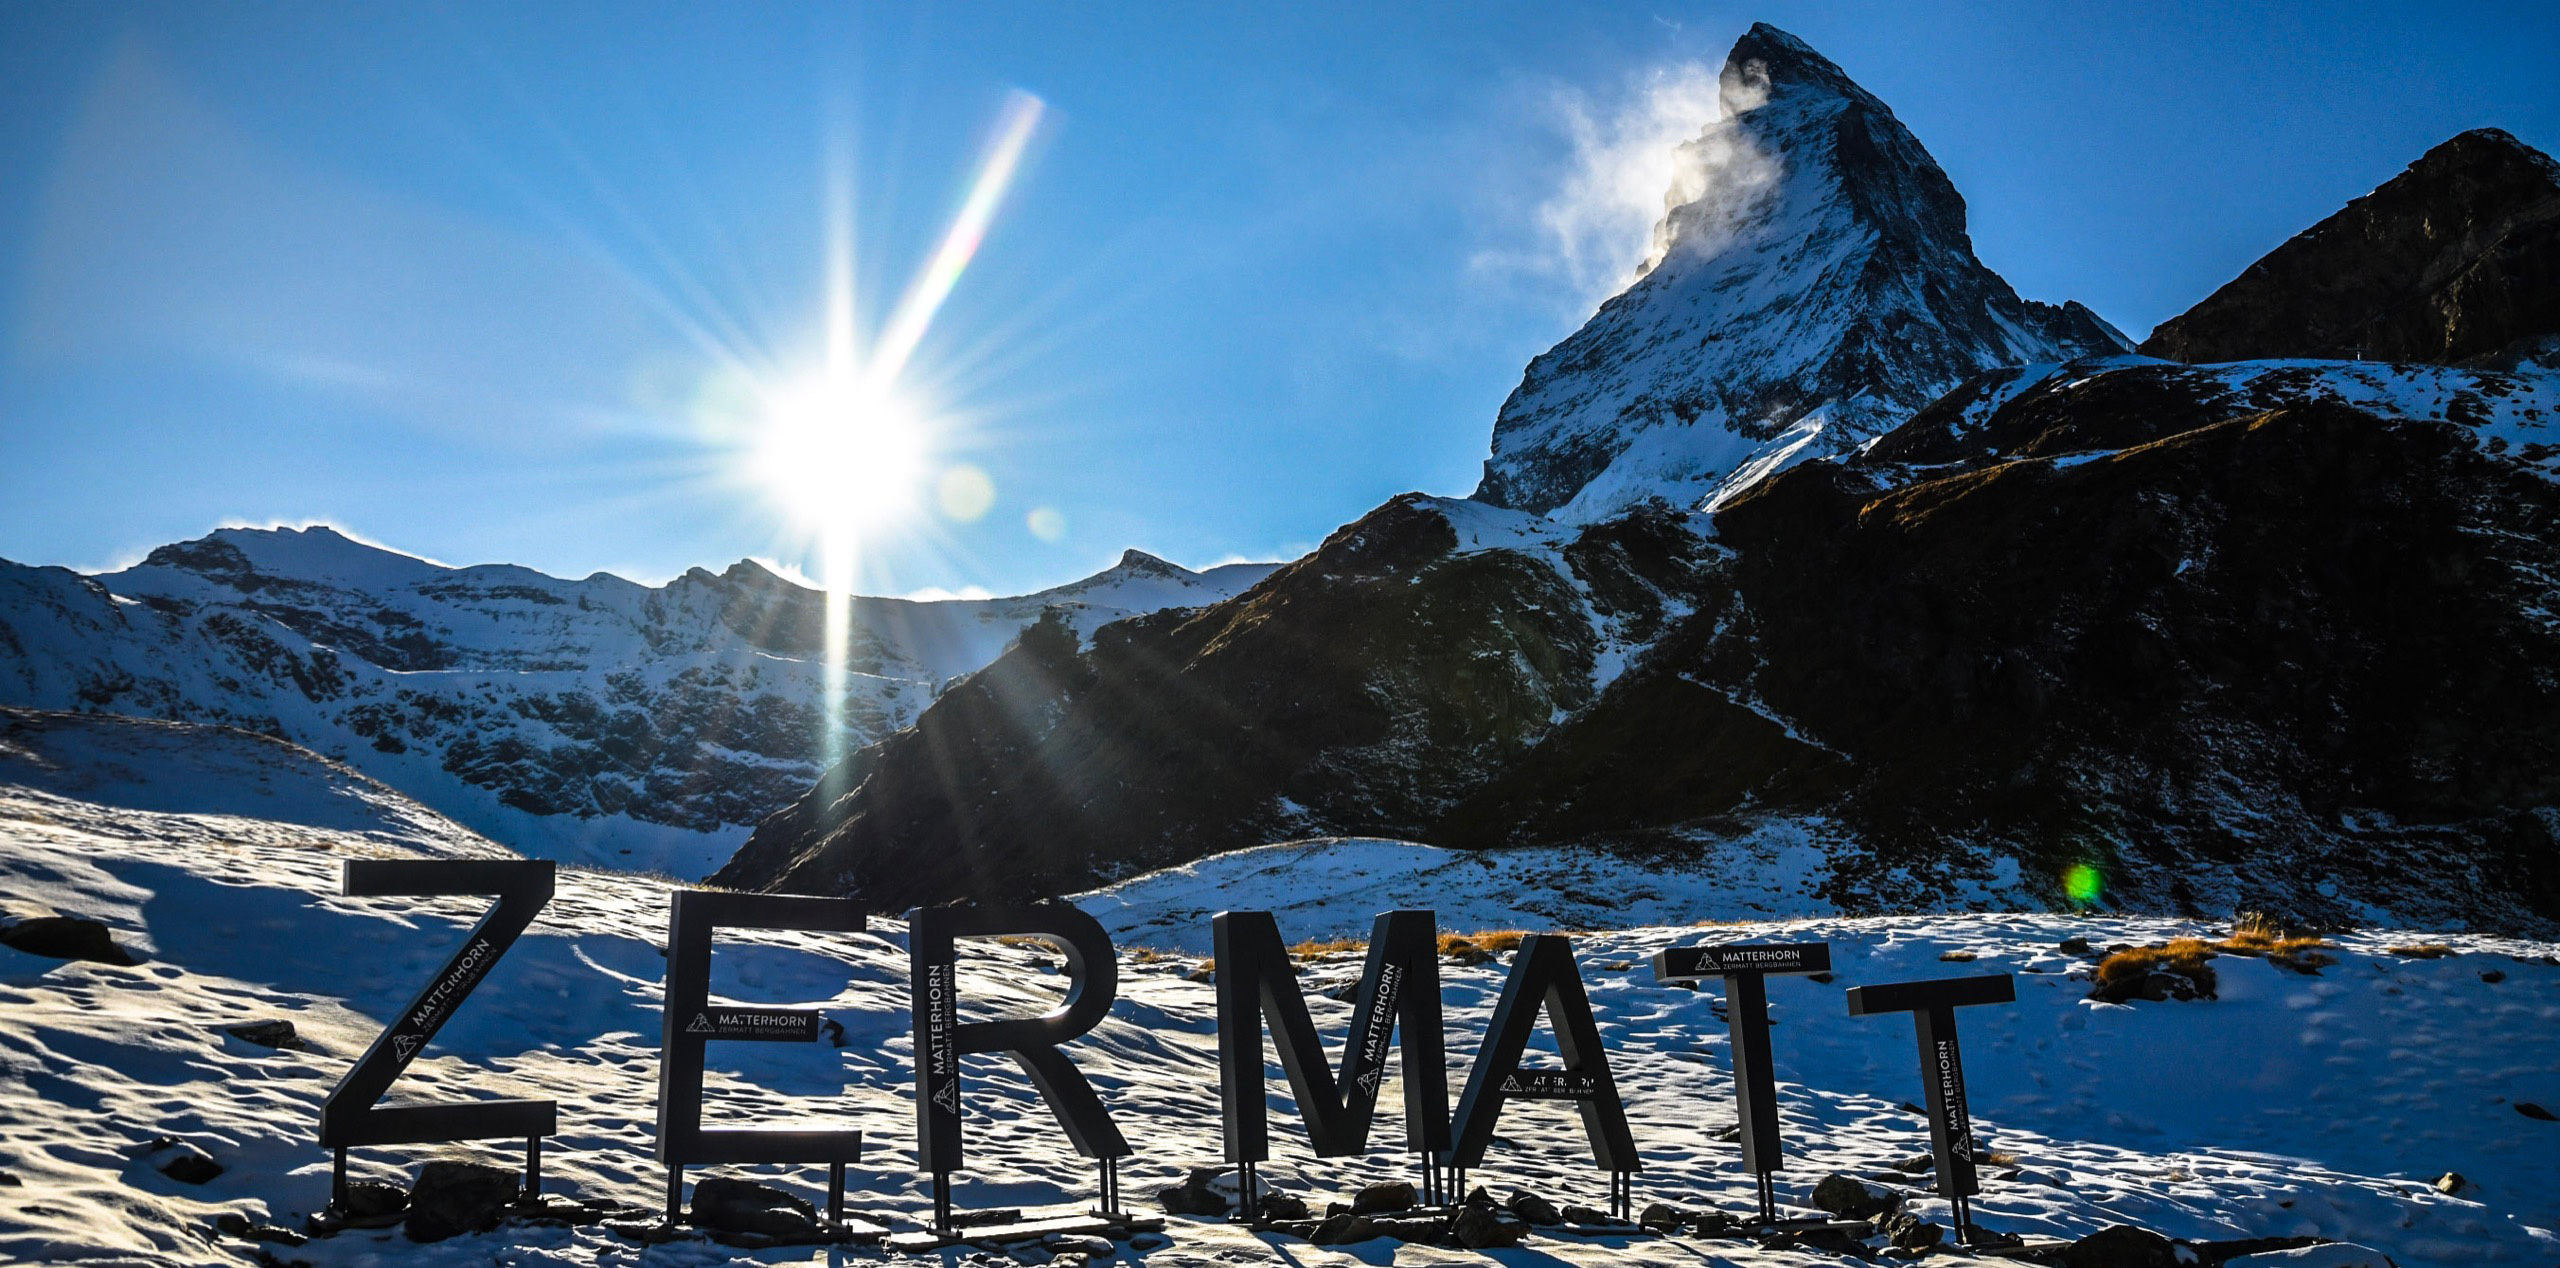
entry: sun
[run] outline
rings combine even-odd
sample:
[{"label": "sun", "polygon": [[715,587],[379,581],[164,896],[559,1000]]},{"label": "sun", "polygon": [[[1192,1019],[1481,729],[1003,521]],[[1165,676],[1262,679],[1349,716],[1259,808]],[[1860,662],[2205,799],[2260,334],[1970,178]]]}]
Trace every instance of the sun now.
[{"label": "sun", "polygon": [[850,376],[823,375],[771,394],[751,460],[752,471],[796,523],[824,534],[882,528],[913,514],[922,503],[930,459],[929,429],[916,409],[893,390]]}]

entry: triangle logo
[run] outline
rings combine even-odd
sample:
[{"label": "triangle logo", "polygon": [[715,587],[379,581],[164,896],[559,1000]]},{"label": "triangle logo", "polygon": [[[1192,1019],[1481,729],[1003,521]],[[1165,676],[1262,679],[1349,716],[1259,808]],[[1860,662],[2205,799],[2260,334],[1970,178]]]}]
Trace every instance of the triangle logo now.
[{"label": "triangle logo", "polygon": [[946,1082],[932,1093],[933,1102],[945,1112],[956,1115],[958,1111],[956,1100],[956,1082]]},{"label": "triangle logo", "polygon": [[708,1033],[712,1031],[713,1027],[706,1014],[698,1012],[695,1018],[686,1028],[687,1033]]},{"label": "triangle logo", "polygon": [[408,1060],[420,1046],[420,1039],[411,1035],[404,1034],[394,1036],[393,1043],[396,1057],[403,1061]]},{"label": "triangle logo", "polygon": [[1525,1091],[1516,1075],[1505,1076],[1501,1089],[1504,1093],[1516,1093]]},{"label": "triangle logo", "polygon": [[1362,1074],[1357,1081],[1364,1093],[1373,1099],[1377,1095],[1383,1071],[1378,1069],[1373,1069]]}]

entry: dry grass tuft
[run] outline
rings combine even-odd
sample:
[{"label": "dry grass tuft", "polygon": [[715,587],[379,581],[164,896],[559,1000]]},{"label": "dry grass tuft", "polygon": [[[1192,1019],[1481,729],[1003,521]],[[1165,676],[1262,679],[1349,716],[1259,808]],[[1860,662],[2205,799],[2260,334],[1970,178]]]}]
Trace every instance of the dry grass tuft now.
[{"label": "dry grass tuft", "polygon": [[1151,946],[1133,945],[1121,949],[1129,961],[1136,964],[1150,964],[1178,959],[1175,953]]},{"label": "dry grass tuft", "polygon": [[1970,950],[1955,949],[1942,952],[1937,958],[1943,962],[1972,962],[1978,960],[1978,953]]},{"label": "dry grass tuft", "polygon": [[1337,937],[1326,939],[1310,939],[1291,946],[1289,950],[1294,958],[1306,959],[1341,953],[1358,953],[1367,951],[1368,943],[1363,939],[1352,937]]},{"label": "dry grass tuft", "polygon": [[2318,936],[2294,934],[2273,917],[2261,912],[2242,912],[2236,917],[2232,934],[2214,945],[2216,950],[2235,955],[2266,959],[2282,967],[2309,974],[2336,962],[2335,958],[2322,953],[2331,945]]},{"label": "dry grass tuft", "polygon": [[1498,952],[1515,950],[1528,935],[1528,930],[1480,930],[1469,934],[1441,933],[1436,941],[1440,954],[1449,955],[1470,951]]},{"label": "dry grass tuft", "polygon": [[2155,972],[2177,973],[2209,989],[2213,983],[2213,972],[2206,963],[2216,954],[2216,948],[2199,938],[2174,938],[2164,947],[2137,947],[2107,956],[2097,965],[2096,982],[2102,988],[2119,988],[2137,983]]},{"label": "dry grass tuft", "polygon": [[2443,944],[2429,943],[2421,944],[2391,946],[2386,948],[2387,953],[2411,959],[2438,959],[2450,957],[2456,954],[2453,948]]}]

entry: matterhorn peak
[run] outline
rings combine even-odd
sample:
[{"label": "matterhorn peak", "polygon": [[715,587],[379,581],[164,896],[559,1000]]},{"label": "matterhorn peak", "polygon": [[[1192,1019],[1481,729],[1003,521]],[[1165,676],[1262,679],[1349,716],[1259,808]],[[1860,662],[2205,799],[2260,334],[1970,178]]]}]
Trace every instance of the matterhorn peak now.
[{"label": "matterhorn peak", "polygon": [[1736,42],[1720,73],[1720,115],[1680,148],[1652,252],[1636,280],[1572,336],[1535,360],[1499,414],[1478,500],[1588,523],[1655,499],[1708,507],[1793,462],[1845,452],[1888,429],[1963,379],[1988,368],[2124,350],[2125,338],[2083,307],[2025,301],[1972,253],[1963,199],[1924,147],[1881,101],[1798,37],[1761,23]]}]

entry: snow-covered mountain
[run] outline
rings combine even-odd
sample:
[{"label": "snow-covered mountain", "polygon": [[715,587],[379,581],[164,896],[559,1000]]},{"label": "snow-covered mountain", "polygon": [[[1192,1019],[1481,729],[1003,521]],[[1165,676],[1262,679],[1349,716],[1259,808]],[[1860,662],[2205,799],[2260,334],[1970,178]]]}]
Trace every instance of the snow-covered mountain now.
[{"label": "snow-covered mountain", "polygon": [[[1973,1217],[1997,1231],[2072,1239],[2128,1223],[2199,1243],[2175,1259],[2044,1258],[2043,1263],[2226,1262],[2244,1239],[2346,1239],[2385,1251],[2404,1268],[2551,1263],[2560,1250],[2560,1126],[2532,1115],[2560,1102],[2560,1029],[2550,1024],[2560,946],[2452,933],[2376,930],[2333,936],[2304,970],[2228,953],[2213,960],[2218,998],[2117,1004],[2090,999],[2090,947],[2221,934],[2209,925],[2149,918],[1969,914],[1779,921],[1730,904],[1718,877],[1514,867],[1398,842],[1331,842],[1239,854],[1081,898],[1127,946],[1177,949],[1121,958],[1118,1004],[1068,1048],[1138,1152],[1123,1165],[1132,1208],[1220,1158],[1216,987],[1196,979],[1211,909],[1275,910],[1288,938],[1357,934],[1387,905],[1437,907],[1443,929],[1587,927],[1572,944],[1642,1158],[1636,1203],[1747,1212],[1755,1194],[1734,1153],[1730,1033],[1718,984],[1661,985],[1642,966],[1658,949],[1704,942],[1830,942],[1836,975],[1769,982],[1787,1157],[1778,1199],[1800,1212],[1818,1180],[1839,1172],[1888,1186],[1925,1220],[1949,1218],[1915,1158],[1929,1148],[1908,1022],[1848,1017],[1841,996],[1858,984],[1989,973],[2016,974],[2015,1004],[1964,1010],[1964,1071],[1986,1159]],[[443,854],[442,834],[403,835],[423,808],[320,827],[241,815],[242,761],[295,789],[347,785],[310,756],[205,729],[57,717],[29,719],[0,752],[0,891],[25,906],[96,921],[140,963],[117,965],[0,951],[0,1261],[97,1264],[546,1265],[874,1262],[865,1252],[716,1244],[685,1228],[650,1246],[589,1217],[528,1220],[419,1245],[395,1228],[349,1230],[291,1247],[216,1231],[293,1237],[328,1197],[331,1163],[314,1138],[320,1098],[458,943],[483,900],[338,897],[343,858]],[[556,1101],[560,1124],[542,1159],[547,1194],[590,1207],[656,1206],[667,1174],[650,1154],[669,890],[661,879],[564,868],[556,897],[393,1090],[457,1101],[511,1095]],[[904,927],[884,919],[857,936],[742,931],[722,937],[713,984],[723,1002],[823,1010],[845,1043],[724,1045],[710,1081],[726,1113],[764,1123],[820,1120],[866,1133],[849,1205],[910,1230],[930,1216],[930,1183],[916,1170]],[[984,1058],[968,1067],[970,1165],[956,1187],[960,1207],[1082,1208],[1093,1180],[1013,1062]],[[1325,1247],[1209,1217],[1173,1216],[1161,1238],[1092,1261],[1351,1268],[1364,1264],[1487,1262],[1489,1256],[1376,1239]],[[1816,1245],[1542,1229],[1491,1260],[1629,1268],[1675,1260],[1808,1268],[1846,1262]],[[1601,1188],[1571,1107],[1515,1101],[1479,1183],[1596,1204]],[[1271,1182],[1322,1207],[1372,1182],[1412,1179],[1413,1160],[1385,1143],[1358,1158],[1312,1158],[1286,1081],[1274,1078]],[[965,944],[966,1016],[1027,1016],[1059,1007],[1065,982],[1046,947],[988,939]],[[1476,1054],[1508,966],[1448,959],[1439,966],[1453,1086]],[[518,1164],[520,1143],[356,1149],[351,1178],[405,1186],[430,1159]],[[1344,1044],[1358,953],[1304,955],[1305,998],[1328,1054]],[[1544,906],[1564,884],[1652,884],[1641,910],[1561,922]],[[694,1183],[722,1173],[819,1199],[825,1166],[696,1168]],[[149,811],[70,793],[120,788],[124,762],[152,764],[169,799]],[[2382,1263],[2328,1246],[2307,1257],[2230,1258],[2235,1268]],[[293,1047],[253,1044],[227,1028],[283,1021],[296,1028]],[[174,1155],[204,1159],[184,1181],[157,1168]],[[216,813],[190,813],[181,789],[218,797]],[[1931,1262],[2009,1263],[1939,1249]]]},{"label": "snow-covered mountain", "polygon": [[451,568],[316,528],[230,529],[156,550],[134,567],[98,576],[0,561],[0,703],[218,723],[278,736],[338,758],[487,835],[530,854],[699,875],[729,855],[755,821],[807,791],[828,761],[909,723],[953,679],[991,662],[1030,623],[1053,611],[1080,633],[1138,613],[1232,597],[1271,569],[1237,564],[1195,573],[1136,551],[1096,577],[1024,597],[926,602],[855,598],[838,715],[828,716],[823,596],[749,561],[648,587],[602,573],[575,582],[508,565]]},{"label": "snow-covered mountain", "polygon": [[1973,255],[1961,194],[1889,108],[1795,36],[1761,23],[1737,42],[1720,74],[1722,116],[1687,144],[1646,271],[1570,337],[1534,360],[1499,414],[1477,499],[1586,524],[1656,496],[1682,507],[1715,501],[1792,462],[1850,451],[1980,370],[2126,349],[2127,340],[2085,307],[2025,301]]}]

